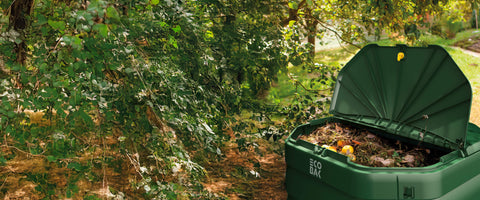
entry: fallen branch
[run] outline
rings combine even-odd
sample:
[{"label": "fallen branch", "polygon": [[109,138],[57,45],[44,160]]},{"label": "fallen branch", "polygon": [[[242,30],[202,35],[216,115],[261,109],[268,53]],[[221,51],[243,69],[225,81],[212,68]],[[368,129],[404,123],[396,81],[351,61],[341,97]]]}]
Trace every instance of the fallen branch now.
[{"label": "fallen branch", "polygon": [[45,155],[41,155],[46,152],[44,150],[42,153],[38,154],[32,154],[23,150],[20,149],[14,146],[10,146],[3,144],[5,145],[0,146],[2,147],[11,148],[16,150],[27,155],[27,156],[42,157],[46,157]]}]

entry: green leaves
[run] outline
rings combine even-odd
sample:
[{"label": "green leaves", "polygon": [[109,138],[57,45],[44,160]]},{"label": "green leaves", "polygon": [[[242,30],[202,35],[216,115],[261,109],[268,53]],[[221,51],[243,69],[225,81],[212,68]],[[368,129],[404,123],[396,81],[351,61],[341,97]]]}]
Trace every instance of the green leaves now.
[{"label": "green leaves", "polygon": [[98,31],[101,37],[105,38],[108,37],[108,26],[105,24],[96,24],[93,26],[93,30]]},{"label": "green leaves", "polygon": [[214,38],[214,36],[213,32],[209,31],[206,31],[205,34],[205,39],[208,39],[206,40]]},{"label": "green leaves", "polygon": [[112,6],[109,6],[106,11],[106,15],[107,17],[112,19],[115,22],[120,22],[120,16],[116,9]]},{"label": "green leaves", "polygon": [[160,0],[152,0],[150,1],[152,5],[156,5],[159,4]]},{"label": "green leaves", "polygon": [[0,158],[0,166],[5,166],[5,165],[7,161],[2,155]]},{"label": "green leaves", "polygon": [[[44,155],[49,164],[71,169],[67,188],[55,188],[63,195],[74,198],[78,189],[70,178],[88,169],[83,162],[77,160],[78,156],[93,153],[88,151],[92,144],[112,136],[112,132],[122,135],[122,142],[109,146],[113,151],[122,153],[138,151],[142,155],[166,160],[166,167],[175,162],[195,166],[184,144],[215,152],[219,142],[216,123],[222,123],[218,102],[218,86],[225,87],[212,81],[217,78],[213,66],[217,63],[203,37],[204,33],[211,42],[215,41],[216,31],[204,28],[202,22],[209,21],[197,2],[188,1],[183,5],[176,1],[162,2],[158,0],[137,2],[92,0],[87,4],[46,0],[33,6],[34,20],[25,40],[29,58],[25,67],[6,62],[6,67],[11,70],[12,77],[0,80],[0,94],[7,94],[13,97],[2,96],[0,104],[0,133],[7,135],[14,145],[27,152]],[[13,43],[0,42],[0,52],[6,58],[16,58],[10,47]],[[34,119],[14,111],[19,108],[43,112],[39,118]],[[157,129],[159,121],[183,134],[178,136]],[[87,164],[114,165],[105,156],[95,161],[86,159]],[[45,188],[42,182],[38,190],[48,198],[56,198],[55,193]],[[148,182],[152,195],[158,194],[159,189],[154,187],[153,183]],[[190,169],[187,173],[196,173],[195,177],[202,173],[199,167]],[[153,171],[147,176],[157,176],[158,170]],[[204,58],[209,59],[211,64],[205,65]],[[146,117],[147,107],[153,109]],[[36,120],[46,123],[30,123]]]},{"label": "green leaves", "polygon": [[78,35],[74,36],[72,36],[66,35],[62,37],[63,41],[68,45],[72,46],[75,49],[79,50],[81,49],[83,45],[82,44],[82,39],[80,39]]},{"label": "green leaves", "polygon": [[175,33],[179,33],[181,31],[181,27],[178,25],[177,25],[173,28],[172,29]]},{"label": "green leaves", "polygon": [[306,0],[308,6],[313,6],[313,0]]},{"label": "green leaves", "polygon": [[54,29],[62,31],[66,29],[65,24],[65,22],[63,21],[54,21],[49,19],[48,22],[49,25]]},{"label": "green leaves", "polygon": [[[2,100],[0,129],[24,149],[33,148],[35,153],[43,153],[48,161],[68,168],[74,174],[87,170],[86,164],[78,161],[76,157],[98,151],[90,149],[104,146],[92,143],[105,140],[109,142],[108,148],[126,158],[128,152],[139,152],[139,163],[159,162],[161,166],[184,166],[190,177],[201,177],[202,167],[196,165],[186,149],[199,149],[213,155],[221,154],[218,148],[222,141],[222,128],[234,122],[236,116],[248,110],[261,118],[279,111],[269,106],[264,96],[275,81],[280,70],[285,71],[289,61],[302,66],[309,66],[306,51],[302,44],[291,42],[304,33],[294,30],[283,36],[283,29],[277,23],[285,14],[275,10],[300,9],[315,2],[309,0],[301,6],[292,0],[288,5],[263,3],[247,4],[240,1],[164,1],[157,0],[133,1],[90,0],[88,4],[46,0],[34,5],[35,20],[29,30],[28,38],[24,40],[29,48],[27,67],[7,64],[13,75],[0,84],[0,95],[15,93],[18,97]],[[45,126],[25,125],[30,120],[13,111],[20,107],[27,109],[45,111],[45,118],[56,122]],[[300,110],[314,111],[312,98],[297,99],[296,106],[280,111],[293,114],[292,121],[299,122],[308,118]],[[149,174],[143,172],[145,186],[150,189],[145,198],[156,197],[164,192],[155,181],[147,181],[149,176],[157,176],[159,172],[148,167]],[[9,43],[2,43],[0,50],[5,59],[15,57]],[[101,159],[84,161],[91,165],[114,166],[107,156]],[[76,187],[69,179],[68,188],[59,193],[75,198]],[[255,132],[254,126],[264,121],[249,125],[253,129],[236,127],[240,135]],[[294,19],[287,23],[292,27],[301,26]],[[162,124],[176,131],[161,131]],[[179,187],[193,189],[189,186],[178,183]],[[174,197],[177,191],[171,190],[169,194]],[[189,179],[194,185],[196,180]]]},{"label": "green leaves", "polygon": [[290,1],[288,4],[288,7],[291,9],[296,9],[294,10],[298,9],[298,3],[294,1]]},{"label": "green leaves", "polygon": [[169,36],[169,38],[168,43],[178,49],[178,46],[177,41],[173,36]]},{"label": "green leaves", "polygon": [[58,159],[54,156],[50,155],[46,157],[49,162],[56,162],[57,160]]},{"label": "green leaves", "polygon": [[36,17],[37,21],[32,24],[34,26],[40,26],[45,24],[49,21],[47,19],[44,15],[40,14],[37,14]]},{"label": "green leaves", "polygon": [[[289,23],[289,27],[293,27],[296,22],[295,20],[290,20]],[[288,40],[288,39],[287,38],[287,40]]]},{"label": "green leaves", "polygon": [[77,171],[82,171],[84,168],[80,163],[76,162],[72,162],[68,164],[67,167],[67,168],[76,170]]}]

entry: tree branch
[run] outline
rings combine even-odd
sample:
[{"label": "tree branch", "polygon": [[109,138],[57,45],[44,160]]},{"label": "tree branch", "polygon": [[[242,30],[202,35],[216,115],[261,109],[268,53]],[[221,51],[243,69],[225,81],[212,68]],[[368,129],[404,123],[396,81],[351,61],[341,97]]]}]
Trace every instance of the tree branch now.
[{"label": "tree branch", "polygon": [[[297,20],[298,18],[298,14],[297,14],[299,9],[300,9],[305,5],[306,1],[307,0],[302,0],[299,4],[297,9],[293,9],[289,8],[288,11],[289,9],[289,17],[286,19],[282,20],[281,25],[284,27],[288,25],[291,20]],[[288,3],[287,4],[288,6]]]},{"label": "tree branch", "polygon": [[334,33],[336,37],[344,42],[345,42],[355,47],[360,49],[361,47],[357,45],[350,41],[345,40],[337,31],[332,28],[328,26],[324,23],[316,18],[315,19],[318,23],[319,24],[326,29]]},{"label": "tree branch", "polygon": [[299,81],[293,78],[292,78],[290,74],[288,74],[289,79],[293,81],[295,85],[300,85],[305,91],[314,93],[318,93],[330,90],[332,88],[323,89],[319,90],[321,89],[310,89],[305,86]]}]

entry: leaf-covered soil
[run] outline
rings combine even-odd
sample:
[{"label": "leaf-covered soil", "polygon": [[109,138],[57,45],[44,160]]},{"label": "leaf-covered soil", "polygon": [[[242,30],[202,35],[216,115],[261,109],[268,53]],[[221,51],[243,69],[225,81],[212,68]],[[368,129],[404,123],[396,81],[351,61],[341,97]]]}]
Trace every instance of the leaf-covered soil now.
[{"label": "leaf-covered soil", "polygon": [[308,135],[302,135],[298,138],[348,156],[353,162],[363,165],[373,167],[422,167],[431,165],[437,163],[440,157],[446,153],[436,150],[423,147],[420,142],[416,145],[403,143],[397,140],[390,140],[379,136],[366,130],[360,129],[341,123],[327,123],[326,125],[318,128]]},{"label": "leaf-covered soil", "polygon": [[237,143],[233,142],[227,142],[222,150],[224,157],[218,161],[208,163],[205,167],[208,173],[208,175],[203,184],[205,189],[216,194],[220,198],[225,197],[232,200],[239,199],[259,199],[263,200],[267,199],[278,200],[282,200],[287,199],[287,195],[285,187],[285,178],[286,166],[284,156],[282,155],[284,143],[282,139],[275,142],[262,139],[256,139],[246,148],[239,147]]},{"label": "leaf-covered soil", "polygon": [[[14,157],[6,161],[2,162],[0,168],[0,199],[49,199],[53,198],[80,199],[120,199],[124,198],[139,199],[143,198],[140,194],[145,192],[142,189],[138,190],[131,186],[132,181],[140,179],[132,163],[122,161],[128,159],[118,153],[107,148],[98,148],[94,151],[88,152],[76,158],[66,159],[59,162],[50,162],[47,157],[40,155],[33,155],[14,147],[3,144],[0,149],[3,156],[7,158]],[[104,158],[119,164],[114,167],[103,164]],[[107,138],[106,144],[110,143]]]}]

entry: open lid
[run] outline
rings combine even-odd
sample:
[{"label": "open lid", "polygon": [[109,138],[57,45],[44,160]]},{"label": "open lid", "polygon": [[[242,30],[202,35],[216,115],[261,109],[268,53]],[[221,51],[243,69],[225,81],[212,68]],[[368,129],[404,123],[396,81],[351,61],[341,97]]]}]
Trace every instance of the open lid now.
[{"label": "open lid", "polygon": [[388,133],[402,136],[450,149],[463,149],[465,142],[467,125],[468,125],[472,95],[470,83],[447,52],[441,46],[415,47],[408,47],[400,44],[394,47],[385,47],[374,44],[365,46],[345,65],[338,75],[330,109],[330,113],[339,118],[384,130]]}]

